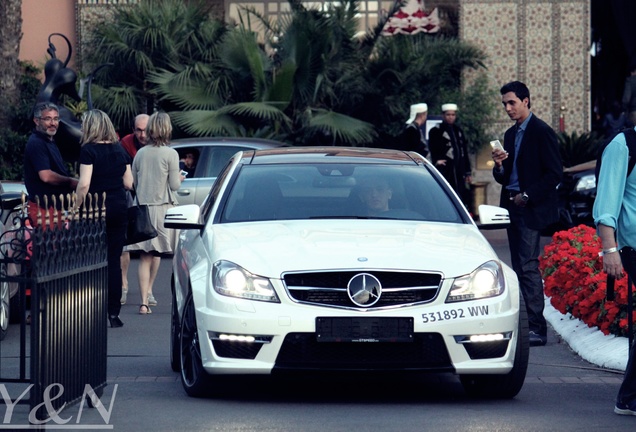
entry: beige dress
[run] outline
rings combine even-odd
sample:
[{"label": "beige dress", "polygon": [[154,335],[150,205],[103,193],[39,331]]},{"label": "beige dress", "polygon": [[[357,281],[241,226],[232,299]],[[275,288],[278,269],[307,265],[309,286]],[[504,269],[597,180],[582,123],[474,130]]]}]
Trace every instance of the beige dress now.
[{"label": "beige dress", "polygon": [[151,253],[168,254],[174,254],[178,232],[173,229],[165,228],[163,223],[166,211],[178,204],[175,192],[180,186],[181,182],[179,164],[179,157],[177,151],[167,146],[155,146],[149,145],[141,148],[133,160],[132,171],[138,203],[148,205],[150,217],[154,227],[158,232],[158,236],[153,239],[127,246],[125,251],[142,251]]}]

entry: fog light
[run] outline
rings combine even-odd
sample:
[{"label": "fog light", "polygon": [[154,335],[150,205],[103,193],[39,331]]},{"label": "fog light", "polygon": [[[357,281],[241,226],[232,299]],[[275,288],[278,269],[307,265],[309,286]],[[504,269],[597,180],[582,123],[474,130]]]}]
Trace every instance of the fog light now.
[{"label": "fog light", "polygon": [[456,343],[462,344],[469,343],[493,342],[495,341],[510,340],[511,336],[511,332],[507,332],[505,333],[486,334],[476,335],[466,335],[454,336]]},{"label": "fog light", "polygon": [[219,340],[228,341],[246,342],[250,342],[251,343],[255,341],[255,337],[246,335],[234,335],[220,334],[219,336]]},{"label": "fog light", "polygon": [[501,334],[490,334],[488,335],[474,335],[470,337],[470,341],[473,342],[485,342],[503,340],[505,335]]},{"label": "fog light", "polygon": [[271,343],[272,339],[272,336],[252,335],[231,334],[212,332],[208,332],[209,338],[213,341],[236,342],[249,344],[254,343],[262,344]]}]

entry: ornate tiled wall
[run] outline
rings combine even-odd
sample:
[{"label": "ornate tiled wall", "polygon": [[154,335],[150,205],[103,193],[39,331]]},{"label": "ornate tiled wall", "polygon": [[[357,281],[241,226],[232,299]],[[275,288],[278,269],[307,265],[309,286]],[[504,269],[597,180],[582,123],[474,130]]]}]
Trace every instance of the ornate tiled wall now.
[{"label": "ornate tiled wall", "polygon": [[[561,107],[566,108],[563,113],[566,133],[590,131],[591,116],[590,99],[590,67],[589,50],[590,28],[590,0],[460,0],[460,38],[474,42],[488,54],[487,68],[491,83],[496,88],[509,81],[518,80],[525,82],[530,90],[533,112],[559,131]],[[477,180],[490,181],[487,194],[488,204],[497,204],[499,188],[493,181],[489,171],[476,172]],[[502,108],[498,122],[492,125],[493,137],[501,137],[506,129],[512,125]],[[482,154],[478,159],[486,161]]]},{"label": "ornate tiled wall", "polygon": [[[589,130],[590,118],[589,28],[590,16],[590,0],[462,0],[460,4],[460,34],[463,39],[473,42],[485,50],[489,57],[487,64],[492,82],[495,86],[517,79],[525,82],[530,88],[534,112],[557,129],[559,125],[560,106],[565,106],[566,130],[582,132]],[[502,128],[508,125],[508,120],[502,110]]]}]

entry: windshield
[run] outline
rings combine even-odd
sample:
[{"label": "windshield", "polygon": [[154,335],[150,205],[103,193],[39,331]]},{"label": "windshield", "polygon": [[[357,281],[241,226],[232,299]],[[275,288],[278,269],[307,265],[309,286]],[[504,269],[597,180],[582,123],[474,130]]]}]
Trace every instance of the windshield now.
[{"label": "windshield", "polygon": [[282,164],[278,165],[248,165],[241,169],[229,193],[220,221],[231,222],[274,220],[348,218],[363,219],[393,219],[460,223],[465,222],[458,209],[458,204],[442,187],[426,168],[415,166],[406,166],[370,164]]}]

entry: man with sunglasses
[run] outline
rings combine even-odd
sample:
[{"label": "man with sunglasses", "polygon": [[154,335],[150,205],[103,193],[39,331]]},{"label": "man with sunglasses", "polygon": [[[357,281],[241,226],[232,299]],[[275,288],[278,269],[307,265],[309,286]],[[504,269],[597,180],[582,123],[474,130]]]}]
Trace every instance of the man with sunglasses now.
[{"label": "man with sunglasses", "polygon": [[[55,196],[58,210],[62,208],[59,199],[60,195],[64,195],[64,199],[75,190],[78,180],[70,176],[54,138],[57,132],[59,124],[59,108],[53,103],[48,102],[39,104],[35,107],[33,118],[35,127],[25,147],[24,160],[24,180],[28,195],[29,215],[33,223],[37,223],[38,214],[42,219],[43,224],[46,211],[52,212],[53,207],[52,197]],[[44,203],[46,195],[48,202]],[[54,221],[50,221],[52,227]],[[39,198],[39,208],[37,203]]]}]

